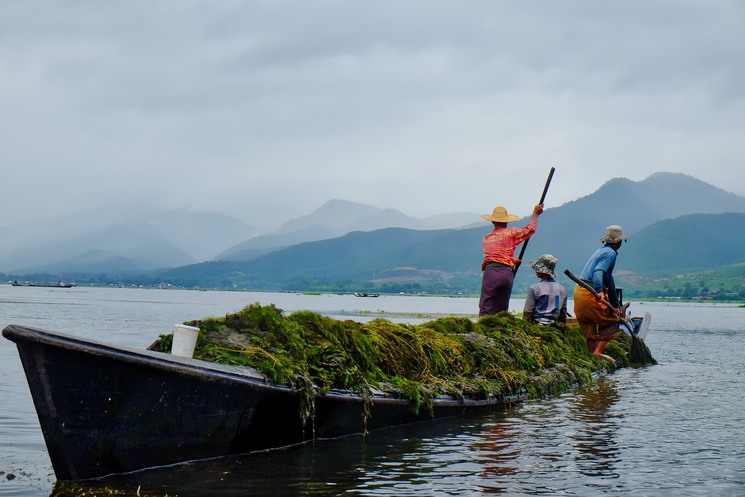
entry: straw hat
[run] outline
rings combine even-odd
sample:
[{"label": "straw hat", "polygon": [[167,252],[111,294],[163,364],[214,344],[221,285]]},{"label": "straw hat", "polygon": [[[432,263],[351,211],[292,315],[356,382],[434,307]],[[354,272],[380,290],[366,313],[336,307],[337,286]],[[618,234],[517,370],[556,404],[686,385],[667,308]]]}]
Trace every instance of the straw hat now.
[{"label": "straw hat", "polygon": [[544,254],[534,261],[530,261],[530,265],[535,272],[546,274],[555,279],[555,272],[554,270],[557,263],[558,262],[556,258],[550,254]]},{"label": "straw hat", "polygon": [[603,243],[607,243],[611,244],[623,241],[627,241],[627,238],[624,234],[621,226],[615,225],[611,225],[606,228],[606,232],[604,236],[599,240]]},{"label": "straw hat", "polygon": [[506,208],[502,206],[496,206],[491,214],[483,214],[481,217],[486,220],[494,222],[499,222],[504,223],[513,222],[519,219],[519,217],[512,214],[508,214]]}]

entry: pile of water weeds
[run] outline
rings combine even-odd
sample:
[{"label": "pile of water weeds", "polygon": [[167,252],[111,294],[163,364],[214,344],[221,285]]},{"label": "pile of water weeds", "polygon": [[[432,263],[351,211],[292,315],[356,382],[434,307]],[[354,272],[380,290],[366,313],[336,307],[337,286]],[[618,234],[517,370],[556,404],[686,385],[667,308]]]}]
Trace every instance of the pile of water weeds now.
[{"label": "pile of water weeds", "polygon": [[[460,398],[480,399],[524,395],[533,398],[559,394],[572,386],[588,383],[597,371],[630,366],[629,355],[630,338],[625,335],[607,345],[605,352],[616,359],[613,365],[588,353],[585,340],[576,326],[535,326],[508,312],[483,317],[476,321],[463,317],[445,317],[419,324],[402,324],[379,318],[365,323],[334,319],[309,311],[300,311],[286,315],[274,305],[263,306],[257,303],[222,318],[209,318],[184,323],[200,329],[194,357],[203,360],[254,368],[274,382],[289,385],[305,393],[308,414],[312,413],[314,396],[338,388],[368,395],[373,389],[432,408],[432,400],[445,393]],[[148,348],[170,353],[173,335],[163,335]]]}]

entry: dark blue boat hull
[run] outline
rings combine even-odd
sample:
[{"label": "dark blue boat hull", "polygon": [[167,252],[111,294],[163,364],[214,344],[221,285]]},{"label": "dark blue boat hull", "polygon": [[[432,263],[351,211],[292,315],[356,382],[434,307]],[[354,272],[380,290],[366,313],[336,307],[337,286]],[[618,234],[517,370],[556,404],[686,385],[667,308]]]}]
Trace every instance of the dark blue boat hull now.
[{"label": "dark blue boat hull", "polygon": [[360,394],[335,391],[315,397],[315,416],[305,424],[301,418],[301,396],[296,390],[269,382],[254,370],[223,365],[151,351],[118,347],[72,336],[10,324],[2,334],[17,344],[54,471],[60,481],[76,481],[186,461],[289,446],[317,438],[338,437],[395,425],[460,414],[466,409],[492,406],[521,400],[517,398],[462,401],[451,398],[437,399],[433,412],[425,408],[418,410],[407,399],[394,399],[381,394],[373,396],[369,419],[364,420],[366,401]]}]

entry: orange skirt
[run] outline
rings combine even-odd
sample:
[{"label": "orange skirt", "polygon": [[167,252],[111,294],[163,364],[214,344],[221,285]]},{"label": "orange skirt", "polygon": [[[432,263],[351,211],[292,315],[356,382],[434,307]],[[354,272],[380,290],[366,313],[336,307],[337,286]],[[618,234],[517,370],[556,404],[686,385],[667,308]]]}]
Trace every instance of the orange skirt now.
[{"label": "orange skirt", "polygon": [[573,299],[574,303],[574,312],[584,336],[589,339],[609,341],[618,337],[620,333],[618,326],[622,321],[615,310],[608,304],[603,301],[598,300],[590,291],[576,284],[574,291]]}]

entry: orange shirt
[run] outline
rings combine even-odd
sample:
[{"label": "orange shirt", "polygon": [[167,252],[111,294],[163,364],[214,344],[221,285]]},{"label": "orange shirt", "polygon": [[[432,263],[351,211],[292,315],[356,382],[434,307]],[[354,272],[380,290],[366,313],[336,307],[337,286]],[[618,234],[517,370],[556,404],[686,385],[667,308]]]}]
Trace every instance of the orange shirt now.
[{"label": "orange shirt", "polygon": [[484,262],[497,262],[512,267],[516,267],[516,259],[514,255],[515,248],[523,241],[531,237],[536,230],[537,223],[532,220],[529,224],[522,228],[498,227],[489,232],[483,237],[482,242],[484,257]]}]

